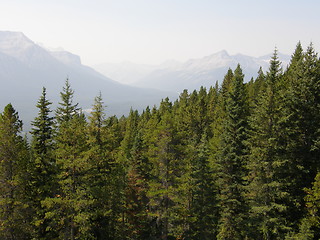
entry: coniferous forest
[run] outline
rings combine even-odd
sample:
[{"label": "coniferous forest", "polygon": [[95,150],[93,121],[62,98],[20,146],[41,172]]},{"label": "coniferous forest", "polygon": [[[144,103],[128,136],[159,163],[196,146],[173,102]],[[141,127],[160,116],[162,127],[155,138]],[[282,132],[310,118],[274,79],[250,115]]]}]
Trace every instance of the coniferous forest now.
[{"label": "coniferous forest", "polygon": [[289,65],[283,70],[275,49],[268,71],[264,72],[260,68],[258,78],[245,83],[241,66],[227,72],[221,85],[214,83],[210,89],[201,88],[190,93],[185,90],[175,102],[165,99],[156,107],[148,107],[142,112],[131,110],[128,116],[119,118],[115,116],[107,117],[104,101],[100,93],[94,100],[91,114],[85,115],[73,100],[74,92],[68,81],[60,92],[61,100],[57,109],[52,109],[44,87],[37,104],[38,114],[33,120],[30,140],[22,135],[22,122],[13,106],[9,104],[2,110],[0,120],[0,239],[8,240],[19,239],[175,239],[216,239],[220,240],[255,239],[320,239],[320,61],[312,45],[304,50],[299,42]]}]

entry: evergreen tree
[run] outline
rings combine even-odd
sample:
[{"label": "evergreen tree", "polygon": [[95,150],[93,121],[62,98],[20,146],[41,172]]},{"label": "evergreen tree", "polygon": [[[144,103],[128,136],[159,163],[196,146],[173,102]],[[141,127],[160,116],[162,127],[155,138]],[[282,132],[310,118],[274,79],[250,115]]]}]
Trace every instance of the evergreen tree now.
[{"label": "evergreen tree", "polygon": [[73,115],[77,114],[79,111],[78,104],[73,104],[73,100],[74,92],[71,87],[68,79],[66,79],[65,84],[65,85],[62,92],[60,92],[61,102],[59,102],[59,106],[56,110],[56,114],[55,118],[59,127],[60,124],[69,122],[72,119]]},{"label": "evergreen tree", "polygon": [[92,213],[90,210],[92,208],[93,200],[87,189],[89,184],[86,180],[85,175],[89,170],[89,166],[85,153],[88,149],[86,129],[87,129],[87,123],[84,114],[78,112],[77,104],[72,104],[73,93],[67,80],[66,85],[61,93],[61,103],[56,112],[56,116],[58,127],[55,138],[55,155],[57,167],[57,173],[58,189],[54,197],[48,197],[42,203],[47,210],[45,217],[49,223],[48,230],[57,234],[59,238],[77,239],[80,235],[84,238],[92,238],[92,227],[91,223]]},{"label": "evergreen tree", "polygon": [[186,214],[185,210],[188,209],[186,195],[180,192],[179,186],[181,182],[184,169],[183,153],[181,152],[179,136],[176,131],[171,113],[172,113],[172,103],[166,98],[161,104],[159,110],[154,112],[148,123],[150,132],[148,131],[145,136],[146,144],[149,146],[147,155],[152,166],[147,195],[150,201],[148,206],[149,210],[149,215],[152,220],[152,237],[166,239],[172,237],[181,237],[186,227]]},{"label": "evergreen tree", "polygon": [[291,63],[285,75],[288,81],[286,95],[283,108],[287,113],[288,120],[282,124],[282,128],[286,128],[286,144],[285,146],[286,154],[291,161],[288,167],[289,171],[290,187],[289,189],[291,198],[290,211],[290,217],[289,221],[293,224],[295,232],[297,231],[298,225],[306,210],[303,206],[305,206],[305,195],[304,188],[310,188],[313,181],[319,168],[319,148],[314,145],[319,136],[320,107],[319,102],[320,97],[319,85],[320,67],[318,58],[311,44],[304,54],[300,43],[299,42],[291,61]]},{"label": "evergreen tree", "polygon": [[[305,205],[304,200],[305,192],[302,190],[306,187],[310,187],[313,180],[308,176],[310,173],[308,169],[310,167],[307,159],[309,154],[301,140],[303,139],[301,125],[300,126],[302,117],[300,109],[303,104],[300,99],[305,93],[304,82],[301,77],[303,73],[304,57],[302,46],[299,42],[293,55],[292,55],[290,64],[282,77],[281,84],[282,89],[278,89],[279,100],[279,108],[281,111],[279,121],[279,128],[278,135],[281,140],[279,143],[279,149],[282,149],[281,158],[287,160],[285,172],[283,170],[283,182],[287,182],[288,201],[287,203],[288,211],[287,216],[288,222],[292,223],[291,227],[293,227],[292,231],[296,231],[301,218],[302,218],[305,210],[301,207]],[[306,181],[307,177],[310,180]]]},{"label": "evergreen tree", "polygon": [[282,71],[280,62],[277,55],[276,49],[270,62],[270,66],[266,82],[266,88],[258,101],[257,105],[254,110],[250,123],[251,130],[249,144],[250,148],[249,163],[248,162],[249,176],[248,197],[250,202],[251,210],[250,216],[254,238],[265,239],[283,239],[286,232],[290,230],[286,219],[287,207],[286,202],[288,195],[285,177],[286,173],[287,161],[281,153],[281,134],[284,132],[280,128],[279,90]]},{"label": "evergreen tree", "polygon": [[312,186],[312,188],[306,188],[305,190],[307,194],[305,198],[306,202],[306,206],[308,211],[307,217],[302,220],[300,228],[300,233],[296,234],[297,239],[319,239],[320,237],[320,216],[319,212],[320,208],[320,173],[318,173],[315,178],[315,180]]},{"label": "evergreen tree", "polygon": [[257,78],[253,81],[252,79],[247,85],[249,101],[249,104],[250,108],[254,108],[256,105],[260,95],[264,93],[263,92],[265,89],[265,85],[266,77],[261,67],[260,67]]},{"label": "evergreen tree", "polygon": [[216,86],[216,91],[217,96],[216,97],[216,102],[217,100],[216,106],[212,112],[211,111],[212,117],[212,121],[210,126],[211,130],[211,132],[210,130],[212,136],[209,142],[211,151],[211,155],[210,157],[212,166],[215,168],[216,167],[215,165],[219,157],[218,155],[221,142],[221,139],[223,131],[223,124],[226,120],[226,102],[229,92],[230,84],[234,75],[232,70],[230,68],[224,78],[222,85],[220,89]]},{"label": "evergreen tree", "polygon": [[50,222],[49,228],[58,234],[59,239],[76,239],[80,237],[90,239],[92,236],[92,228],[91,224],[92,214],[91,210],[93,203],[93,198],[87,190],[90,183],[86,181],[86,174],[88,173],[89,165],[87,160],[84,156],[85,152],[88,150],[86,132],[86,122],[83,114],[77,114],[66,124],[62,124],[55,139],[56,143],[56,147],[55,151],[58,170],[58,184],[59,188],[54,197],[46,199],[43,203],[43,205],[47,210],[45,218]]},{"label": "evergreen tree", "polygon": [[54,191],[56,184],[55,179],[56,169],[55,160],[53,154],[53,117],[48,116],[51,111],[49,107],[52,103],[47,100],[46,95],[46,89],[43,88],[42,94],[37,104],[39,111],[38,115],[32,123],[33,127],[31,131],[32,137],[32,143],[31,147],[32,153],[32,160],[30,166],[30,170],[32,178],[31,195],[30,197],[33,202],[36,213],[34,224],[37,230],[37,239],[45,239],[50,237],[46,235],[46,222],[44,218],[45,210],[41,206],[41,201],[45,200],[46,197],[53,197]]},{"label": "evergreen tree", "polygon": [[88,182],[88,193],[93,199],[93,204],[90,209],[92,216],[91,224],[93,225],[92,229],[94,237],[100,239],[112,239],[114,235],[114,226],[115,219],[111,217],[113,216],[113,211],[111,201],[114,191],[111,184],[112,172],[113,161],[110,156],[110,149],[106,137],[106,116],[103,104],[101,93],[95,98],[92,111],[89,117],[88,132],[88,136],[87,141],[88,145],[88,149],[85,154],[85,158],[88,163],[88,171],[85,175],[85,181]]},{"label": "evergreen tree", "polygon": [[239,64],[230,83],[230,90],[227,96],[226,103],[226,119],[223,126],[222,140],[220,149],[220,155],[218,161],[218,171],[219,179],[218,183],[219,187],[220,213],[221,214],[217,238],[220,239],[244,239],[246,235],[245,213],[247,209],[244,196],[244,184],[246,157],[247,152],[246,151],[245,142],[247,138],[247,119],[248,115],[247,96],[243,80],[244,76]]},{"label": "evergreen tree", "polygon": [[88,122],[73,100],[74,93],[67,79],[61,94],[61,101],[56,111],[56,119],[50,116],[51,102],[47,100],[45,87],[37,104],[39,112],[32,123],[32,138],[31,145],[21,137],[22,123],[11,104],[7,105],[0,117],[0,239],[207,239],[318,239],[320,224],[319,208],[320,190],[319,158],[320,152],[320,61],[311,44],[305,53],[299,43],[284,74],[275,49],[268,72],[264,74],[261,68],[256,79],[244,84],[244,76],[239,64],[234,72],[229,68],[220,88],[218,84],[208,90],[203,87],[190,93],[186,89],[173,104],[167,97],[158,107],[147,108],[141,114],[132,109],[128,116],[106,118],[101,92],[95,99]]},{"label": "evergreen tree", "polygon": [[[219,103],[218,104],[219,94],[219,86],[217,81],[215,87],[210,87],[208,94],[207,101],[208,114],[207,112],[209,123],[208,121],[208,126],[212,126],[213,123],[217,117],[216,114]],[[212,137],[211,132],[212,131],[208,131],[209,135],[208,137],[210,138]]]},{"label": "evergreen tree", "polygon": [[31,238],[32,231],[31,229],[30,208],[29,203],[26,198],[26,187],[30,180],[25,175],[25,170],[28,169],[28,156],[25,142],[20,135],[22,128],[22,122],[19,118],[18,114],[10,103],[8,104],[0,116],[0,181],[1,185],[0,198],[0,238],[9,240],[20,239],[26,239]]},{"label": "evergreen tree", "polygon": [[189,236],[193,239],[216,239],[216,233],[218,219],[217,198],[217,187],[213,177],[213,171],[209,161],[209,148],[207,136],[206,132],[204,132],[200,142],[197,146],[197,155],[195,160],[193,161],[191,173],[192,181],[191,192],[192,195],[190,203],[190,215],[193,216],[193,220],[190,224]]},{"label": "evergreen tree", "polygon": [[149,200],[147,196],[149,175],[150,168],[150,164],[148,160],[143,152],[145,150],[145,146],[142,139],[142,135],[140,131],[138,131],[133,141],[133,145],[131,149],[130,165],[127,173],[126,188],[125,194],[126,198],[126,211],[127,231],[126,235],[128,239],[146,239],[150,238],[150,231],[148,211],[148,206]]}]

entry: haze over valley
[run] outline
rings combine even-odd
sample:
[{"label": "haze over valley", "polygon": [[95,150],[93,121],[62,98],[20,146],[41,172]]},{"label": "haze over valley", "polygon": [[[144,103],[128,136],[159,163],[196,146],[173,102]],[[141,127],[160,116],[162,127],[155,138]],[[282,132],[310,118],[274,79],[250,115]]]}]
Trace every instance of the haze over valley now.
[{"label": "haze over valley", "polygon": [[65,51],[51,51],[39,46],[20,32],[0,31],[0,79],[1,83],[0,106],[2,109],[6,104],[11,103],[16,107],[20,114],[22,119],[28,124],[36,113],[36,103],[41,93],[43,87],[47,87],[48,97],[55,105],[61,100],[58,92],[61,92],[67,78],[68,78],[72,87],[75,92],[75,100],[84,110],[90,109],[93,103],[93,99],[101,92],[107,108],[108,115],[116,115],[120,116],[129,112],[130,108],[142,110],[148,105],[152,106],[159,103],[161,99],[167,96],[171,98],[177,97],[177,94],[172,91],[163,91],[151,89],[143,89],[122,84],[102,75],[90,67],[81,64],[80,57],[69,52]]},{"label": "haze over valley", "polygon": [[[201,58],[195,59],[190,59],[184,62],[180,62],[175,60],[168,60],[159,65],[154,65],[138,64],[130,62],[97,64],[93,66],[99,72],[119,82],[139,87],[148,88],[153,88],[161,90],[180,92],[184,89],[191,91],[198,89],[202,86],[209,88],[217,82],[221,83],[228,69],[235,69],[239,63],[245,75],[245,80],[248,81],[252,78],[256,78],[261,67],[264,72],[268,71],[270,59],[273,53],[268,54],[260,57],[254,57],[241,54],[229,55],[226,49]],[[291,56],[279,53],[278,55],[283,67],[285,68],[289,62]]]},{"label": "haze over valley", "polygon": [[63,0],[45,1],[33,0],[9,0],[0,3],[0,240],[67,240],[84,239],[101,240],[257,240],[320,240],[320,53],[320,1],[308,0],[270,1],[236,0],[223,1],[213,0],[188,1],[178,0]]},{"label": "haze over valley", "polygon": [[[96,70],[82,64],[79,56],[64,50],[51,50],[39,45],[20,32],[0,31],[0,72],[1,84],[0,107],[4,107],[7,103],[11,103],[18,109],[21,116],[28,124],[36,112],[35,105],[43,87],[47,87],[48,97],[56,106],[60,99],[59,94],[67,78],[75,92],[75,101],[79,103],[83,110],[90,110],[94,97],[101,92],[107,108],[108,115],[126,115],[131,108],[141,111],[147,106],[158,105],[161,100],[167,97],[174,101],[185,88],[190,92],[203,86],[209,89],[217,82],[221,82],[228,69],[235,69],[238,63],[242,66],[247,81],[256,76],[260,66],[267,71],[271,54],[258,58],[247,56],[241,54],[229,55],[226,50],[198,59],[191,59],[183,63],[173,60],[169,60],[160,65],[145,65],[126,62],[119,64],[104,64],[93,66]],[[289,56],[279,54],[284,66],[289,62]]]}]

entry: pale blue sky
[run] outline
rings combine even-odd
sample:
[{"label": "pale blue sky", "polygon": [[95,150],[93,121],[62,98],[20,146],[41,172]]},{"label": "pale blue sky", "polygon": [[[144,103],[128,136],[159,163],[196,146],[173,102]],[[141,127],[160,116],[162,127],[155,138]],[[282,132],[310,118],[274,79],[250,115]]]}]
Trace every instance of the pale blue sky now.
[{"label": "pale blue sky", "polygon": [[0,0],[0,30],[21,31],[35,42],[39,42],[49,47],[61,47],[76,54],[81,56],[82,62],[89,65],[105,62],[118,62],[127,60],[139,63],[146,63],[157,64],[169,59],[184,60],[206,56],[224,49],[231,54],[241,53],[254,56],[259,56],[272,52],[275,46],[283,53],[291,54],[300,39],[305,48],[312,41],[317,51],[320,51],[320,1],[314,0],[226,0],[222,1],[210,0]]}]

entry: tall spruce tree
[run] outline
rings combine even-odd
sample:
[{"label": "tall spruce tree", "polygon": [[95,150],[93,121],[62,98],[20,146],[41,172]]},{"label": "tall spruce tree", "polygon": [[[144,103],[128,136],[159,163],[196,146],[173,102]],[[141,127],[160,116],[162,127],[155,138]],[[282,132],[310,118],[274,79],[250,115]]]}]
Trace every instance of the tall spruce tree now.
[{"label": "tall spruce tree", "polygon": [[58,189],[54,197],[48,197],[42,204],[47,210],[45,217],[49,223],[49,231],[56,234],[58,238],[76,239],[80,236],[84,238],[88,238],[92,237],[92,227],[91,223],[92,213],[90,210],[92,208],[93,200],[87,189],[89,184],[85,179],[85,174],[88,172],[89,166],[85,153],[88,149],[86,129],[87,129],[87,123],[84,114],[79,112],[77,105],[72,103],[73,93],[67,79],[66,85],[60,95],[62,101],[56,112],[56,118],[58,126],[55,138],[55,155],[57,167],[57,173]]},{"label": "tall spruce tree", "polygon": [[223,80],[222,85],[220,89],[216,85],[216,95],[217,93],[216,100],[216,107],[211,111],[212,118],[210,126],[211,129],[210,134],[212,135],[210,140],[209,141],[210,148],[211,152],[210,157],[212,166],[215,168],[219,157],[219,151],[223,129],[223,124],[226,119],[226,102],[229,92],[230,84],[234,75],[232,70],[230,69],[229,69]]},{"label": "tall spruce tree", "polygon": [[93,197],[94,202],[90,209],[93,216],[91,220],[93,236],[98,239],[112,239],[114,231],[113,224],[116,220],[111,217],[113,215],[112,211],[111,198],[113,194],[111,182],[112,174],[112,162],[110,159],[110,154],[106,136],[106,130],[105,126],[106,122],[106,116],[101,93],[95,97],[91,113],[89,116],[89,121],[87,129],[88,136],[87,140],[88,148],[84,155],[88,162],[88,170],[85,176],[85,181],[88,182],[88,193]]},{"label": "tall spruce tree", "polygon": [[55,118],[58,125],[58,126],[63,123],[66,123],[72,119],[73,115],[77,114],[78,110],[79,112],[78,104],[74,104],[73,102],[74,92],[71,87],[68,79],[66,79],[65,84],[65,85],[62,92],[60,92],[61,102],[59,102],[59,106],[56,110],[56,114]]},{"label": "tall spruce tree", "polygon": [[58,170],[57,180],[59,189],[54,197],[45,199],[42,204],[47,210],[45,217],[50,223],[49,229],[57,234],[59,239],[77,239],[81,237],[89,239],[92,237],[92,211],[93,200],[91,194],[87,191],[90,183],[86,181],[86,175],[89,169],[89,165],[87,159],[83,156],[87,150],[86,122],[83,114],[76,114],[68,123],[68,125],[64,124],[60,126],[59,131],[55,139],[56,143],[56,147],[55,151]]},{"label": "tall spruce tree", "polygon": [[172,114],[172,104],[167,98],[162,102],[158,111],[154,110],[153,116],[149,119],[148,127],[150,131],[146,132],[145,141],[149,146],[147,155],[152,165],[147,195],[149,199],[149,215],[152,223],[152,235],[157,238],[167,239],[171,237],[177,237],[182,236],[186,224],[185,210],[188,209],[187,202],[185,193],[180,194],[179,187],[184,170],[183,152],[181,152],[179,136],[174,125]]},{"label": "tall spruce tree", "polygon": [[253,233],[253,238],[266,239],[283,239],[286,233],[290,229],[286,220],[286,214],[288,209],[286,203],[288,195],[286,181],[286,160],[282,154],[281,145],[281,135],[283,131],[280,127],[280,112],[279,101],[280,87],[282,72],[281,65],[277,55],[276,49],[270,63],[269,72],[267,73],[266,88],[260,97],[255,108],[250,121],[251,132],[249,141],[250,151],[248,166],[249,172],[248,180],[249,184],[248,189],[248,196],[250,204],[250,215]]},{"label": "tall spruce tree", "polygon": [[306,97],[305,94],[306,93],[305,84],[302,78],[304,65],[304,53],[300,41],[296,47],[294,54],[292,55],[290,64],[284,73],[281,82],[281,89],[277,89],[280,101],[279,102],[279,109],[281,109],[279,121],[279,137],[282,141],[279,141],[279,149],[282,149],[281,158],[287,160],[285,171],[283,171],[283,182],[287,182],[288,199],[287,206],[288,206],[287,221],[291,223],[293,228],[292,231],[296,231],[301,218],[303,217],[304,211],[304,198],[305,194],[303,190],[306,187],[310,187],[314,177],[309,176],[309,154],[310,148],[306,148],[303,142],[304,142],[303,129],[306,123],[302,124],[301,120],[305,117],[302,114],[301,108],[306,108],[305,104],[301,100]]},{"label": "tall spruce tree", "polygon": [[246,90],[243,81],[244,76],[239,64],[234,73],[226,100],[226,118],[224,123],[218,162],[218,171],[219,179],[218,183],[219,187],[220,213],[221,214],[217,238],[220,239],[244,239],[246,236],[246,232],[245,215],[247,208],[244,196],[244,184],[246,157],[247,153],[245,143],[247,139],[247,119],[248,115],[247,96]]},{"label": "tall spruce tree", "polygon": [[32,153],[31,169],[30,170],[33,184],[31,186],[31,196],[34,206],[36,214],[34,221],[34,224],[37,231],[36,236],[37,239],[46,239],[49,237],[46,232],[47,224],[45,218],[45,210],[41,206],[41,201],[45,200],[46,197],[52,197],[55,192],[56,180],[55,182],[56,170],[56,166],[53,154],[53,126],[54,122],[53,117],[49,116],[50,112],[51,112],[50,107],[51,104],[46,97],[46,89],[43,88],[42,94],[37,104],[39,111],[38,115],[32,123],[33,127],[31,131],[32,139],[31,149]]}]

